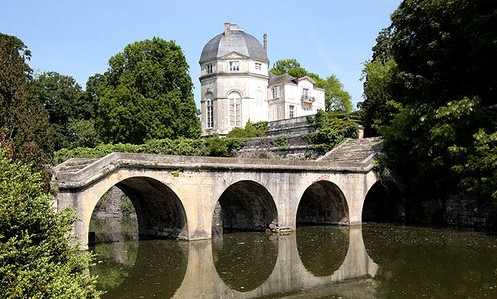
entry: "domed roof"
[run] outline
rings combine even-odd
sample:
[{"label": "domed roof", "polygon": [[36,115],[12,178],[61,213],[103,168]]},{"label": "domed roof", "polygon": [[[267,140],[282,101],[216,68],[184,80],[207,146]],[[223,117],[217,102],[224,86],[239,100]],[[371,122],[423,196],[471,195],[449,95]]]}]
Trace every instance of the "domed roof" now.
[{"label": "domed roof", "polygon": [[224,32],[216,36],[207,42],[202,51],[199,63],[201,64],[210,60],[222,57],[232,52],[237,52],[252,59],[264,62],[269,62],[266,52],[260,42],[253,36],[247,33],[235,24],[231,24],[227,23],[229,33],[227,34]]}]

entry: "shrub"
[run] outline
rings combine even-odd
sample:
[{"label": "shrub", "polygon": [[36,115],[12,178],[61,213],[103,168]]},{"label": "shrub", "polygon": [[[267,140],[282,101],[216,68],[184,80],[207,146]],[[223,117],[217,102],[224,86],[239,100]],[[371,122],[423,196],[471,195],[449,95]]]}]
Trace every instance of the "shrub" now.
[{"label": "shrub", "polygon": [[87,274],[86,270],[91,258],[89,254],[82,254],[75,245],[71,245],[69,232],[75,219],[73,212],[67,211],[56,213],[51,203],[53,199],[49,194],[43,192],[40,173],[31,174],[29,166],[19,163],[15,163],[6,158],[4,151],[0,150],[0,292],[3,298],[95,298],[100,295],[95,289],[95,279]]}]

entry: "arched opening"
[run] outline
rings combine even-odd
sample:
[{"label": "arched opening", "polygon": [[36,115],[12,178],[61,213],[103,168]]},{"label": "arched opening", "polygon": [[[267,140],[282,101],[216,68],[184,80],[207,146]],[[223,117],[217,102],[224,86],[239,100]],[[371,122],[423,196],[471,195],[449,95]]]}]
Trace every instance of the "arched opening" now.
[{"label": "arched opening", "polygon": [[362,216],[362,222],[369,222],[397,223],[402,222],[404,215],[400,193],[399,189],[397,187],[393,182],[386,182],[378,181],[371,187],[366,196],[363,207]]},{"label": "arched opening", "polygon": [[207,92],[205,96],[206,116],[205,124],[206,128],[213,128],[214,126],[214,114],[213,95],[211,92]]},{"label": "arched opening", "polygon": [[216,205],[213,217],[213,221],[212,230],[213,236],[221,234],[224,232],[235,231],[264,231],[277,223],[277,210],[272,197],[265,187],[253,181],[241,181],[232,185],[225,190],[219,199]]},{"label": "arched opening", "polygon": [[314,183],[306,189],[300,201],[297,212],[297,218],[296,220],[297,226],[304,225],[345,225],[349,224],[349,217],[348,206],[345,197],[338,186],[328,181],[319,181]]},{"label": "arched opening", "polygon": [[213,238],[213,259],[216,270],[219,276],[227,286],[234,290],[245,292],[254,290],[266,281],[273,271],[276,264],[278,253],[278,241],[276,236],[263,233],[262,232],[256,233],[240,232],[242,233],[230,234],[222,238]]},{"label": "arched opening", "polygon": [[[98,204],[93,212],[90,223],[89,242],[97,242],[122,241],[128,239],[149,239],[153,238],[172,239],[186,239],[188,235],[186,216],[182,203],[176,194],[166,185],[154,179],[145,177],[131,177],[120,182],[100,199],[104,204]],[[112,216],[119,221],[107,221],[108,225],[101,221],[102,210],[104,213],[111,211]],[[131,221],[125,222],[118,222],[128,215],[125,214],[136,215],[134,219],[131,216]],[[128,228],[134,226],[135,234],[130,237],[126,235]],[[116,223],[125,224],[115,227],[111,225]],[[120,235],[120,239],[115,237]],[[97,223],[101,226],[95,225]]]},{"label": "arched opening", "polygon": [[241,113],[242,106],[241,95],[239,92],[233,91],[228,94],[229,110],[229,122],[231,127],[242,127],[243,124],[242,119],[242,111]]},{"label": "arched opening", "polygon": [[296,233],[298,253],[302,263],[307,271],[316,276],[329,276],[339,269],[345,259],[349,245],[349,227],[323,226],[307,226],[298,228]]}]

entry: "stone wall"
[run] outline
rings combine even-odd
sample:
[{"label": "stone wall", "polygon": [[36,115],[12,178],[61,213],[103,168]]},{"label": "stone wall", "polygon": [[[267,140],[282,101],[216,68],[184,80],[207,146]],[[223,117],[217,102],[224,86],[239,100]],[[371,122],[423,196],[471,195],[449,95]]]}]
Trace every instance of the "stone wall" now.
[{"label": "stone wall", "polygon": [[306,116],[301,116],[303,117],[298,117],[268,122],[268,136],[289,135],[297,135],[297,134],[301,135],[310,133],[315,130],[313,126],[309,123]]},{"label": "stone wall", "polygon": [[445,202],[439,200],[426,200],[413,206],[407,207],[408,220],[413,222],[431,225],[451,226],[461,228],[472,228],[480,230],[497,231],[497,202],[490,199],[486,200],[470,195],[461,193],[450,196]]}]

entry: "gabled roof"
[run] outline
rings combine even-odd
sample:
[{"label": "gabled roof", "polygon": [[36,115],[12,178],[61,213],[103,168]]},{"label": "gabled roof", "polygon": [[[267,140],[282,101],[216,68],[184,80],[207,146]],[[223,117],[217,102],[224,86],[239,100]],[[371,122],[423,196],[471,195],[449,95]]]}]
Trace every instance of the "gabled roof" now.
[{"label": "gabled roof", "polygon": [[294,77],[287,74],[287,73],[277,76],[270,72],[269,85],[289,84],[297,85],[297,79]]}]

